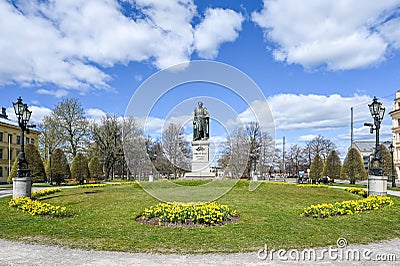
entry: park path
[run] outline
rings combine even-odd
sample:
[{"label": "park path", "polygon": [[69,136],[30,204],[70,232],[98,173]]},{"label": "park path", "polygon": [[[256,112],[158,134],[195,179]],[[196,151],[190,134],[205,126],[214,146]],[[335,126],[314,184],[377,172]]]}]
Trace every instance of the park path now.
[{"label": "park path", "polygon": [[[299,265],[399,265],[400,261],[400,237],[389,241],[385,241],[364,245],[348,245],[346,248],[340,249],[336,247],[331,248],[337,252],[330,255],[322,248],[314,249],[317,255],[316,259],[295,261],[290,259],[289,255],[285,255],[290,260],[282,261],[276,253],[272,261],[269,255],[265,260],[265,253],[260,253],[256,251],[252,253],[222,254],[188,255],[168,254],[132,253],[97,251],[89,251],[52,246],[36,245],[0,240],[0,266],[28,266],[39,265],[44,266],[73,265],[77,266],[102,265],[106,266],[125,265],[237,265],[290,265],[294,264]],[[345,255],[348,250],[352,254],[360,254],[360,259],[352,255],[347,260]]]}]

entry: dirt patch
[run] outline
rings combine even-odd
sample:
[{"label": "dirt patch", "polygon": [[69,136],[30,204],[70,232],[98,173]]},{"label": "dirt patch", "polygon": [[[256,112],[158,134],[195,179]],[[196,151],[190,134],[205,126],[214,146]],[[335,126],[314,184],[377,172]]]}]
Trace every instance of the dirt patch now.
[{"label": "dirt patch", "polygon": [[140,223],[155,226],[160,226],[178,228],[197,228],[208,227],[219,226],[227,224],[239,222],[240,218],[239,215],[235,216],[233,216],[229,215],[226,221],[220,222],[222,223],[206,224],[202,224],[194,223],[193,221],[189,220],[188,220],[184,223],[179,222],[175,223],[169,222],[161,222],[158,217],[154,217],[149,219],[145,218],[143,215],[139,215],[141,216],[136,217],[136,221]]}]

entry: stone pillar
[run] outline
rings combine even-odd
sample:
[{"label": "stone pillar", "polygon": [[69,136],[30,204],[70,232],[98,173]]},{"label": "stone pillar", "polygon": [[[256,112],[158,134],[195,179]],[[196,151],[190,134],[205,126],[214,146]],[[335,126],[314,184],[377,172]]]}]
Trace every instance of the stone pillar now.
[{"label": "stone pillar", "polygon": [[385,176],[381,176],[369,175],[368,178],[368,195],[385,196],[387,195],[387,177]]},{"label": "stone pillar", "polygon": [[198,140],[192,142],[192,170],[190,173],[186,173],[185,176],[187,178],[214,178],[215,174],[211,172],[210,173],[209,160],[209,150],[210,142],[207,140]]},{"label": "stone pillar", "polygon": [[192,172],[209,172],[209,147],[210,143],[207,141],[203,140],[201,141],[193,141],[192,146],[192,156],[193,154],[192,161]]},{"label": "stone pillar", "polygon": [[13,178],[13,198],[26,197],[31,197],[31,193],[32,181],[31,177],[17,177]]}]

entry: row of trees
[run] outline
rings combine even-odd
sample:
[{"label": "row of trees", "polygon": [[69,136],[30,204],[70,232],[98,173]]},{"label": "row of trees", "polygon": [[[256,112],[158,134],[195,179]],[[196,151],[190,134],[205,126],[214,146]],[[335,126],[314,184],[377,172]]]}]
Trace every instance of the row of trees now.
[{"label": "row of trees", "polygon": [[[340,179],[349,180],[351,184],[355,184],[356,180],[364,180],[368,177],[368,173],[364,165],[363,159],[359,151],[355,148],[350,148],[348,151],[342,166],[338,152],[334,150],[330,152],[328,156],[325,161],[318,153],[314,158],[311,165],[310,174],[313,179],[319,179],[324,176],[328,176],[334,179]],[[383,174],[389,178],[391,177],[391,155],[389,151],[385,145],[381,144],[380,146],[380,150],[382,158],[382,164]]]},{"label": "row of trees", "polygon": [[77,98],[67,98],[58,104],[50,115],[46,116],[42,121],[40,128],[42,132],[39,144],[40,151],[44,160],[48,160],[50,154],[54,154],[54,150],[61,149],[65,154],[69,163],[81,152],[87,159],[98,157],[102,165],[105,178],[121,177],[139,179],[152,173],[156,170],[163,175],[172,175],[176,177],[189,170],[191,150],[189,144],[184,138],[183,127],[173,124],[168,124],[162,134],[162,139],[154,139],[149,136],[145,136],[137,121],[130,117],[121,118],[115,115],[107,114],[98,121],[89,121],[85,116],[84,109]]},{"label": "row of trees", "polygon": [[[79,181],[92,176],[109,178],[120,177],[139,179],[156,171],[162,175],[178,177],[190,170],[191,154],[191,148],[185,137],[182,125],[170,124],[164,127],[161,138],[155,139],[145,135],[138,123],[132,118],[121,118],[115,115],[106,115],[99,121],[91,121],[86,118],[83,107],[77,98],[66,98],[56,105],[51,114],[45,117],[39,125],[42,132],[39,142],[39,152],[33,156],[41,159],[48,168],[50,153],[53,161],[64,161],[64,166],[53,170],[55,180],[69,177],[75,178],[73,172],[79,172]],[[254,121],[245,126],[234,129],[222,147],[222,154],[218,161],[219,166],[234,178],[249,177],[254,171],[263,176],[277,172],[292,176],[298,176],[299,172],[311,169],[312,177],[329,176],[336,178],[348,176],[361,178],[365,175],[360,172],[351,172],[352,164],[359,165],[359,161],[354,162],[355,158],[362,158],[353,155],[350,151],[339,171],[340,158],[335,145],[331,140],[318,136],[307,142],[305,146],[293,145],[289,148],[284,158],[280,149],[276,147],[274,140],[268,133],[263,132],[259,124]],[[384,165],[384,173],[390,173],[390,155],[385,146],[381,149]],[[92,174],[86,169],[92,160],[98,161],[101,166],[101,173]],[[35,160],[31,157],[32,168],[37,169]],[[44,172],[40,180],[47,180]],[[63,173],[60,169],[66,169]],[[65,164],[71,165],[66,168]],[[69,175],[67,168],[71,171]]]},{"label": "row of trees", "polygon": [[[70,178],[75,179],[81,184],[87,181],[91,178],[101,178],[103,174],[102,166],[98,158],[94,157],[88,160],[82,153],[78,152],[72,161],[71,165],[69,164],[66,156],[62,149],[59,148],[55,149],[51,157],[44,162],[43,161],[36,146],[32,144],[27,144],[25,147],[25,156],[28,163],[33,182],[45,182],[50,181],[50,177],[55,183],[59,184],[65,180]],[[14,162],[7,182],[12,183],[12,178],[16,177],[19,157],[17,157]]]}]

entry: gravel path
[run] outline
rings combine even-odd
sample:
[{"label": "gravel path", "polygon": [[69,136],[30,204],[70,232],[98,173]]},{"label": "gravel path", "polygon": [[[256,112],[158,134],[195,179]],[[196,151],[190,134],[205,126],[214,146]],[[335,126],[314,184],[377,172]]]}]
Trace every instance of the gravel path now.
[{"label": "gravel path", "polygon": [[[54,246],[34,245],[8,241],[0,240],[0,265],[24,266],[39,265],[43,266],[70,265],[114,265],[206,265],[284,265],[293,264],[296,253],[293,252],[280,255],[289,259],[286,261],[280,260],[278,253],[274,253],[273,261],[270,257],[271,251],[268,251],[269,257],[265,259],[265,253],[256,252],[252,253],[226,254],[188,255],[180,255],[174,254],[170,255],[143,253],[131,253],[77,250]],[[366,245],[350,245],[344,248],[333,247],[325,249],[320,248],[315,249],[316,259],[309,260],[307,255],[306,259],[297,261],[296,265],[390,265],[400,265],[400,238]],[[351,254],[350,259],[346,259],[346,253]],[[360,254],[360,260],[354,254]]]}]

